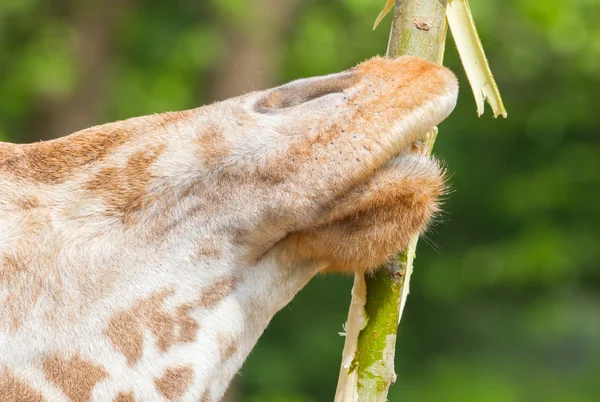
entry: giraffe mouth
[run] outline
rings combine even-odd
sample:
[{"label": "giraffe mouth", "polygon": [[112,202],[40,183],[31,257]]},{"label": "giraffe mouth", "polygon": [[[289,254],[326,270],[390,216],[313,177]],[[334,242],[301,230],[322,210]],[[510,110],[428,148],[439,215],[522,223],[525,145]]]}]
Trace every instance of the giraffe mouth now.
[{"label": "giraffe mouth", "polygon": [[429,164],[432,166],[438,166],[438,163],[435,157],[431,156],[430,149],[425,143],[429,134],[416,139],[392,156],[374,171],[364,182],[367,182],[376,176],[384,172],[405,168],[405,162],[408,158],[413,161],[421,160],[421,166],[426,159],[425,164]]},{"label": "giraffe mouth", "polygon": [[373,174],[376,174],[383,169],[387,169],[394,166],[399,160],[408,156],[412,158],[417,158],[432,159],[428,144],[431,136],[434,131],[434,127],[433,127],[425,133],[414,131],[405,136],[401,136],[392,145],[389,157],[380,165],[376,168]]}]

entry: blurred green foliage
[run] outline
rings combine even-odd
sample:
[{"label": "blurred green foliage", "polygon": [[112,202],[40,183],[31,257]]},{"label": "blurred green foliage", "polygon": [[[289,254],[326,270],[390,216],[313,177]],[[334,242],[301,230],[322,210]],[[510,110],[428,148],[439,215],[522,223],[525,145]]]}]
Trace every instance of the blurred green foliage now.
[{"label": "blurred green foliage", "polygon": [[[597,0],[492,0],[470,4],[509,114],[509,119],[477,118],[472,97],[450,37],[445,61],[457,74],[463,86],[456,112],[441,125],[435,153],[447,163],[453,190],[445,202],[445,212],[420,245],[409,301],[400,329],[396,363],[399,376],[389,395],[391,401],[579,402],[600,400],[600,122],[600,6]],[[217,99],[223,86],[239,93],[301,77],[340,71],[385,50],[390,16],[373,32],[371,26],[384,0],[281,1],[199,0],[56,1],[6,0],[0,4],[0,139],[21,142],[47,138],[47,128],[80,114],[73,128],[144,114],[195,107]],[[351,278],[329,276],[316,278],[275,318],[234,383],[230,401],[301,402],[331,400],[335,390],[343,340],[338,334],[346,317],[350,296]],[[253,57],[237,59],[248,40]],[[234,74],[215,79],[234,64]]]}]

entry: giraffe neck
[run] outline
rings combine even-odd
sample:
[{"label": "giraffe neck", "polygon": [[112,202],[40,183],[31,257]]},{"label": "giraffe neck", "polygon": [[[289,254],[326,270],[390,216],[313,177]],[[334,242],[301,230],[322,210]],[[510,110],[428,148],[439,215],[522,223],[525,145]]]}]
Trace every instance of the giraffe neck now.
[{"label": "giraffe neck", "polygon": [[[108,223],[90,227],[84,223],[78,228],[74,222],[67,223],[57,218],[63,214],[38,208],[34,216],[23,215],[24,226],[11,226],[6,238],[20,238],[19,253],[5,254],[5,258],[24,268],[31,278],[14,277],[12,293],[0,307],[2,326],[11,328],[11,335],[0,339],[0,369],[22,359],[32,363],[10,374],[15,378],[23,378],[23,370],[27,371],[28,386],[48,400],[65,400],[64,395],[89,395],[90,400],[118,400],[118,395],[130,395],[138,400],[219,400],[271,319],[323,266],[310,262],[282,264],[282,257],[276,250],[265,255],[256,262],[247,264],[244,254],[229,237],[198,231],[194,218],[178,224],[168,218],[162,222],[159,229],[176,227],[173,235],[149,242],[145,236],[146,228],[133,226],[127,231],[115,229]],[[77,376],[88,378],[87,382],[74,384],[63,373],[78,372]],[[18,300],[18,295],[29,294],[29,298]],[[23,344],[37,346],[23,350]],[[65,210],[75,208],[67,203]]]}]

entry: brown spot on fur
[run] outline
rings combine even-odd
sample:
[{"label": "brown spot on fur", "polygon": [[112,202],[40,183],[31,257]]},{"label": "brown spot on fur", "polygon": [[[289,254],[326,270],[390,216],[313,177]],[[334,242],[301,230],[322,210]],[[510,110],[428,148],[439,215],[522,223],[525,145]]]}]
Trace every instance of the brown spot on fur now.
[{"label": "brown spot on fur", "polygon": [[200,402],[209,402],[210,400],[210,390],[208,389],[206,389],[203,393],[199,401]]},{"label": "brown spot on fur", "polygon": [[28,210],[36,208],[40,205],[39,200],[37,197],[33,196],[25,196],[15,199],[15,203],[20,209],[24,210]]},{"label": "brown spot on fur", "polygon": [[234,277],[227,277],[218,280],[203,290],[196,301],[185,303],[177,307],[174,312],[167,311],[164,306],[166,298],[175,292],[171,289],[167,289],[154,293],[147,297],[136,302],[130,309],[116,313],[110,318],[105,333],[115,348],[124,355],[129,366],[135,364],[141,357],[143,349],[143,329],[148,328],[156,338],[157,346],[161,352],[165,352],[174,345],[195,342],[199,326],[197,322],[191,315],[195,308],[212,308],[233,291],[237,282]]},{"label": "brown spot on fur", "polygon": [[19,178],[50,184],[63,182],[74,171],[95,163],[104,159],[118,147],[138,136],[145,135],[149,132],[163,129],[168,125],[190,118],[196,113],[200,113],[202,109],[195,109],[185,111],[173,112],[133,118],[89,128],[55,140],[23,145],[7,144],[0,144],[0,172],[6,172]]},{"label": "brown spot on fur", "polygon": [[[236,164],[236,169],[223,169],[231,164],[226,161],[237,144],[234,143],[224,135],[223,129],[214,123],[209,123],[208,127],[203,127],[203,131],[196,139],[197,148],[196,153],[199,159],[203,161],[207,168],[213,172],[220,175],[219,179],[222,183],[233,178],[233,185],[238,185],[241,178],[245,181],[254,181],[266,183],[273,185],[284,182],[286,178],[283,170],[274,168],[273,163],[240,165]],[[255,124],[255,119],[244,110],[235,110],[240,131],[246,126],[250,128],[256,128],[250,124]]]},{"label": "brown spot on fur", "polygon": [[146,323],[156,338],[158,348],[163,352],[167,351],[171,345],[175,342],[175,320],[172,315],[162,310],[162,300],[151,300],[148,306],[148,315]]},{"label": "brown spot on fur", "polygon": [[69,136],[55,140],[25,145],[15,145],[7,152],[0,152],[0,171],[7,171],[19,178],[33,180],[49,184],[61,182],[74,170],[90,164],[103,158],[116,147],[122,144],[131,137],[131,125],[127,121],[107,124],[83,130]]},{"label": "brown spot on fur", "polygon": [[206,308],[212,308],[228,295],[236,289],[237,279],[234,277],[227,277],[218,280],[203,290],[198,301],[198,306]]},{"label": "brown spot on fur", "polygon": [[7,370],[0,370],[0,401],[5,402],[44,402],[42,395],[23,382],[16,378]]},{"label": "brown spot on fur", "polygon": [[[5,297],[0,297],[0,323],[14,331],[18,330],[21,325],[37,302],[40,296],[46,273],[42,270],[35,268],[40,265],[45,266],[51,262],[47,256],[36,256],[28,245],[23,242],[19,241],[11,247],[11,254],[0,255],[0,288],[6,290]],[[26,228],[21,235],[35,242],[39,237],[41,232],[46,229],[45,223],[33,221],[40,218],[31,216],[25,223]]]},{"label": "brown spot on fur", "polygon": [[22,269],[19,263],[17,258],[12,254],[8,254],[3,257],[2,261],[2,265],[4,269],[0,271],[0,282],[7,279],[9,272],[16,272]]},{"label": "brown spot on fur", "polygon": [[216,239],[203,239],[199,241],[196,247],[196,258],[203,260],[207,258],[215,259],[221,256],[221,249],[216,243]]},{"label": "brown spot on fur", "polygon": [[136,400],[133,392],[129,392],[125,393],[124,392],[120,392],[117,396],[114,402],[136,402]]},{"label": "brown spot on fur", "polygon": [[165,352],[174,345],[195,342],[199,325],[191,315],[193,309],[197,307],[197,303],[186,303],[177,307],[174,312],[166,311],[164,305],[165,299],[174,293],[170,288],[153,294],[146,298],[138,301],[128,310],[116,313],[109,321],[106,333],[115,348],[121,352],[125,357],[129,366],[133,365],[141,358],[143,347],[143,329],[148,328],[156,338],[157,346],[161,352]]},{"label": "brown spot on fur", "polygon": [[143,335],[140,326],[140,321],[139,317],[135,315],[135,311],[124,311],[117,313],[110,318],[106,332],[114,347],[125,356],[128,365],[131,366],[141,358],[143,347]]},{"label": "brown spot on fur", "polygon": [[156,115],[153,116],[159,120],[155,121],[162,126],[166,126],[172,124],[188,119],[193,116],[193,114],[198,111],[194,109],[192,110],[188,110],[171,112],[167,112]]},{"label": "brown spot on fur", "polygon": [[156,294],[150,297],[142,308],[145,309],[146,324],[157,339],[157,345],[162,352],[166,352],[171,347],[176,344],[186,343],[190,343],[196,340],[196,335],[199,328],[198,323],[190,315],[191,311],[196,307],[194,304],[188,303],[179,306],[174,313],[164,312],[163,307],[164,299],[173,292],[166,294]]},{"label": "brown spot on fur", "polygon": [[199,327],[197,321],[190,315],[192,311],[196,306],[192,303],[188,303],[178,307],[176,311],[176,320],[179,325],[179,333],[176,339],[176,343],[190,343],[195,341]]},{"label": "brown spot on fur", "polygon": [[239,347],[238,342],[236,338],[229,335],[220,334],[217,339],[221,360],[224,362],[231,358],[237,351]]},{"label": "brown spot on fur", "polygon": [[121,217],[125,223],[130,222],[132,214],[142,209],[148,200],[146,196],[146,191],[151,179],[151,175],[149,171],[150,166],[155,162],[165,148],[165,144],[161,144],[153,148],[135,153],[130,157],[127,163],[123,168],[119,169],[112,167],[102,169],[90,180],[85,184],[84,188],[92,192],[100,194],[105,200],[110,208],[113,215]]},{"label": "brown spot on fur", "polygon": [[177,401],[183,396],[189,387],[193,379],[193,370],[192,366],[181,366],[183,367],[168,368],[160,378],[155,378],[154,382],[158,390],[164,397],[170,401]]},{"label": "brown spot on fur", "polygon": [[48,380],[58,387],[72,402],[85,402],[90,400],[93,389],[98,382],[107,377],[107,373],[103,368],[83,359],[77,355],[67,361],[61,359],[57,356],[53,355],[45,358],[42,366],[44,373]]},{"label": "brown spot on fur", "polygon": [[224,159],[231,153],[231,146],[223,134],[222,130],[218,126],[214,125],[206,128],[206,130],[197,137],[196,142],[198,146],[197,153],[198,157],[206,164],[209,169],[214,170],[219,169],[219,166],[223,164]]}]

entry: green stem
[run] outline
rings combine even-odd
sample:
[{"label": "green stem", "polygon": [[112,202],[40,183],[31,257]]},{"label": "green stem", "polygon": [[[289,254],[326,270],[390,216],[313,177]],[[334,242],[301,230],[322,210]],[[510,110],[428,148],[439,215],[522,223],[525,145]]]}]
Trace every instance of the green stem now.
[{"label": "green stem", "polygon": [[[357,370],[357,382],[358,400],[367,402],[386,402],[390,385],[395,381],[394,360],[397,329],[406,298],[418,236],[386,266],[376,271],[375,276],[366,276],[366,296],[365,311],[368,319],[367,324],[359,333],[357,350],[351,369]],[[412,55],[440,64],[443,57],[447,27],[445,15],[446,0],[396,0],[394,13],[387,54],[389,58],[401,55]],[[429,135],[425,140],[431,151],[437,131]]]}]

